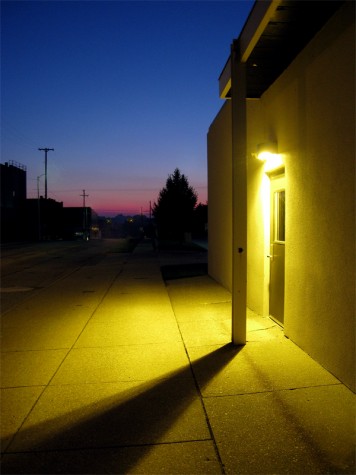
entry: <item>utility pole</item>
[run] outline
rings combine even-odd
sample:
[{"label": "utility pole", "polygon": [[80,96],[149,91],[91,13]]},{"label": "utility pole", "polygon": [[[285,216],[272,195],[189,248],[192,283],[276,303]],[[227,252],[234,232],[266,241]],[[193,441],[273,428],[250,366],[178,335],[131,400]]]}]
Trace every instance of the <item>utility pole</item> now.
[{"label": "utility pole", "polygon": [[44,151],[45,153],[45,199],[47,199],[47,155],[48,151],[54,151],[54,148],[41,148],[37,149],[40,151]]},{"label": "utility pole", "polygon": [[83,192],[82,195],[79,195],[83,197],[83,207],[84,209],[86,205],[85,201],[85,198],[89,196],[90,195],[85,194],[85,190],[83,188]]},{"label": "utility pole", "polygon": [[37,176],[37,195],[38,213],[38,238],[40,242],[41,240],[41,210],[40,199],[39,182],[41,177],[45,175],[43,174],[39,176]]},{"label": "utility pole", "polygon": [[87,234],[86,236],[87,228],[87,212],[85,198],[89,196],[90,195],[86,194],[84,188],[81,196],[83,197],[83,239],[87,240]]}]

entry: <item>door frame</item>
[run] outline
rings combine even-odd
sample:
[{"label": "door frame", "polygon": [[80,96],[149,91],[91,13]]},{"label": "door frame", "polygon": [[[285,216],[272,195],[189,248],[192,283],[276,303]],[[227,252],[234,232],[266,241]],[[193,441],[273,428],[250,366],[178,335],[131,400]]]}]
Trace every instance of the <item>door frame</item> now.
[{"label": "door frame", "polygon": [[[269,307],[269,316],[283,327],[284,324],[284,306],[285,284],[285,244],[286,240],[285,235],[285,194],[286,190],[285,183],[285,174],[279,174],[271,177],[270,182],[270,251],[269,255],[270,267]],[[284,192],[284,206],[280,209],[280,201],[276,202],[276,197],[279,201],[279,193]],[[283,229],[279,228],[280,222],[280,213],[283,208],[282,217]],[[272,289],[273,291],[273,299],[272,296]]]}]

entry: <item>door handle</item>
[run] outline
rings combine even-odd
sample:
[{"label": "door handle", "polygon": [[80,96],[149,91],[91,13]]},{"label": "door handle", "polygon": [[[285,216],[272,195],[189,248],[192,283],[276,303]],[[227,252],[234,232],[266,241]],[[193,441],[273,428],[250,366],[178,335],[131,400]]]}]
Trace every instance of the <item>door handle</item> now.
[{"label": "door handle", "polygon": [[274,253],[273,244],[270,244],[270,254],[266,256],[268,257],[266,258],[269,258],[271,262],[273,261],[274,257]]}]

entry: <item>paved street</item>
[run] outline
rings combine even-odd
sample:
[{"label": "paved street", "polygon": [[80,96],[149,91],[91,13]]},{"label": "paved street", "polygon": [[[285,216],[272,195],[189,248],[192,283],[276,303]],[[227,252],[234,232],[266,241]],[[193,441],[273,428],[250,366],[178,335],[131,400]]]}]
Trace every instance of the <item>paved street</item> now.
[{"label": "paved street", "polygon": [[[56,280],[65,278],[76,272],[83,266],[93,266],[109,254],[120,255],[115,251],[121,249],[117,240],[93,240],[89,242],[81,241],[64,241],[17,245],[9,244],[4,245],[1,251],[1,309],[3,313],[14,305],[25,299],[30,298],[52,285]],[[124,262],[125,256],[121,255],[120,262]],[[86,280],[93,279],[94,275],[86,277]]]}]

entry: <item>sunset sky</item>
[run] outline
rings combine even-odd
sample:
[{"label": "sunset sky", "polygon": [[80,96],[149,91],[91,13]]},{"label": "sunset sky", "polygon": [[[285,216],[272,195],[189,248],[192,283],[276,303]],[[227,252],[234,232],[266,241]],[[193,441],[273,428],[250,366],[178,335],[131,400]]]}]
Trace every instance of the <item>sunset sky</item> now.
[{"label": "sunset sky", "polygon": [[56,149],[48,153],[48,197],[63,202],[64,206],[82,206],[82,189],[87,193],[86,204],[102,215],[148,213],[150,200],[153,205],[168,176],[178,167],[198,193],[198,202],[207,202],[207,166],[206,137],[209,126],[223,103],[219,97],[218,78],[230,53],[231,41],[238,36],[253,5],[251,1],[17,1],[1,1],[1,164],[13,160],[27,166],[27,197],[37,197],[37,181],[40,188],[40,194],[44,195],[44,154],[37,149],[47,147]]}]

